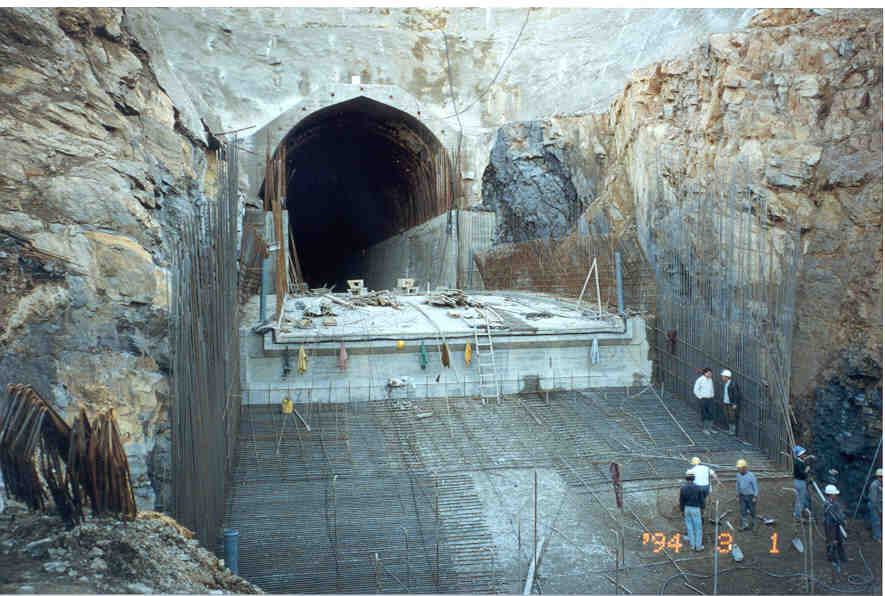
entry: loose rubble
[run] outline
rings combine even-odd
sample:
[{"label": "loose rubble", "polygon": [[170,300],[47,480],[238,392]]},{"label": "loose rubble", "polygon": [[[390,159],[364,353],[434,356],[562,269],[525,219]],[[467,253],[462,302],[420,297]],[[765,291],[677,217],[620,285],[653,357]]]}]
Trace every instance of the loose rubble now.
[{"label": "loose rubble", "polygon": [[150,511],[130,522],[88,516],[82,524],[71,529],[57,516],[31,512],[18,502],[12,502],[0,516],[0,593],[210,593],[219,594],[242,593],[263,593],[261,589],[230,572],[217,557],[199,545],[190,532],[168,517]]}]

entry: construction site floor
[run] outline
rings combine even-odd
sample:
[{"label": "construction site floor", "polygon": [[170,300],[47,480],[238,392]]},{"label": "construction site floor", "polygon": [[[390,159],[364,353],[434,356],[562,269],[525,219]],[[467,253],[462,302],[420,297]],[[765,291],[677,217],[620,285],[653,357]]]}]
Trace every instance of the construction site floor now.
[{"label": "construction site floor", "polygon": [[[791,496],[781,489],[793,482],[752,446],[723,433],[702,434],[696,413],[677,397],[660,394],[650,387],[555,392],[505,397],[500,404],[471,399],[386,400],[343,404],[295,404],[296,414],[284,415],[278,406],[245,406],[241,418],[237,465],[229,492],[226,526],[241,530],[239,574],[270,592],[521,593],[536,545],[543,555],[533,587],[535,593],[613,593],[615,580],[634,593],[656,593],[678,565],[684,572],[712,575],[712,547],[700,554],[656,548],[662,535],[670,541],[683,525],[678,514],[678,485],[691,457],[697,455],[719,472],[721,511],[732,510],[723,520],[735,523],[734,461],[747,458],[763,489],[758,513],[777,518],[775,527],[786,534],[791,525]],[[775,578],[754,570],[724,571],[737,565],[725,550],[718,592],[726,593],[794,593],[798,584],[795,577]],[[733,533],[750,565],[788,572],[798,569],[789,536],[780,536],[780,555],[766,554],[772,540],[767,527],[756,536]],[[610,462],[618,462],[623,486],[623,510],[618,509],[610,477]],[[616,576],[615,555],[620,531],[624,536],[624,568]],[[688,582],[710,594],[713,581],[691,577]],[[670,581],[668,591],[681,594],[688,590],[682,581]],[[878,562],[880,557],[870,550],[867,562]]]}]

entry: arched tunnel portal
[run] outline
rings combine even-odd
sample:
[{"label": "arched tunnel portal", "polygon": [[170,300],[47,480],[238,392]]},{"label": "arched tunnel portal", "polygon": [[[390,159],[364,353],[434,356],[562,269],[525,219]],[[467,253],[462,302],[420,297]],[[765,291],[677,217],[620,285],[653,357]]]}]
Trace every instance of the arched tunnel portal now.
[{"label": "arched tunnel portal", "polygon": [[299,122],[282,140],[286,150],[286,203],[290,224],[305,281],[312,287],[335,284],[340,291],[348,278],[361,277],[359,258],[367,248],[444,213],[451,205],[451,163],[444,147],[432,132],[413,116],[383,103],[360,97],[316,111]]}]

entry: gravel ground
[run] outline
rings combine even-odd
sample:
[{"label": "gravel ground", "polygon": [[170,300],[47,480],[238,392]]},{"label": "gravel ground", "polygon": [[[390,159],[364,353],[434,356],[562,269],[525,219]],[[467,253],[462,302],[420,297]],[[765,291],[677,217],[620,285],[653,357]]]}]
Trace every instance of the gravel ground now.
[{"label": "gravel ground", "polygon": [[78,526],[69,529],[59,517],[29,511],[19,503],[7,501],[7,507],[0,515],[0,593],[204,593],[216,594],[239,593],[263,593],[260,589],[226,569],[222,562],[191,538],[187,538],[176,524],[163,516],[126,522],[108,518],[94,519],[89,517]]}]

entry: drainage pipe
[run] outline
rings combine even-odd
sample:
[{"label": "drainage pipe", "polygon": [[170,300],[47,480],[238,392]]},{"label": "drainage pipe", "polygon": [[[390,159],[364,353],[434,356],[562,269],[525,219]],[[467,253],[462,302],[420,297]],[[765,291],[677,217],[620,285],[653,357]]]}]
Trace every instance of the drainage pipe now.
[{"label": "drainage pipe", "polygon": [[226,565],[231,572],[238,575],[238,553],[239,531],[235,529],[226,528],[224,531],[224,556]]},{"label": "drainage pipe", "polygon": [[621,256],[620,252],[615,252],[616,279],[618,306],[618,313],[622,315],[624,314],[623,283],[622,278]]}]

